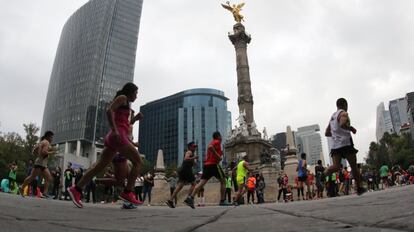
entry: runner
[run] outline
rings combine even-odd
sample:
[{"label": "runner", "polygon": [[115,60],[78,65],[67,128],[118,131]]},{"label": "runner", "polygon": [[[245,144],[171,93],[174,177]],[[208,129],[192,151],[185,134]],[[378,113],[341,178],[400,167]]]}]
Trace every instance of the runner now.
[{"label": "runner", "polygon": [[337,111],[333,114],[331,118],[328,126],[326,130],[325,135],[332,138],[331,157],[332,157],[333,165],[329,166],[325,171],[325,176],[330,176],[334,172],[338,171],[340,164],[342,158],[346,158],[351,167],[353,176],[356,182],[358,196],[366,192],[366,189],[362,187],[361,176],[357,164],[356,153],[357,155],[358,150],[354,148],[354,145],[352,140],[351,131],[354,135],[356,133],[356,129],[351,126],[349,116],[347,112],[348,106],[347,101],[343,98],[339,98],[336,103]]},{"label": "runner", "polygon": [[34,152],[37,157],[35,160],[33,169],[32,170],[30,176],[27,177],[19,189],[19,192],[23,198],[24,196],[23,191],[27,185],[33,181],[36,177],[42,175],[45,179],[43,193],[42,198],[48,198],[48,187],[49,183],[52,179],[51,175],[47,166],[48,162],[48,157],[57,153],[55,149],[50,147],[51,141],[52,143],[54,133],[51,131],[46,131],[43,137],[41,137],[41,141],[37,147]]},{"label": "runner", "polygon": [[83,187],[99,172],[103,170],[115,157],[117,153],[120,153],[127,157],[132,163],[132,167],[124,191],[120,194],[120,198],[135,205],[139,205],[140,202],[135,198],[135,195],[132,191],[142,163],[139,153],[133,144],[128,140],[128,131],[130,127],[129,117],[130,115],[130,104],[135,101],[137,97],[138,87],[132,83],[128,83],[123,86],[122,90],[118,91],[113,101],[110,105],[107,111],[107,117],[111,130],[107,135],[105,139],[105,145],[101,155],[101,159],[90,169],[86,172],[77,185],[70,188],[69,192],[73,202],[77,207],[82,208],[81,195]]},{"label": "runner", "polygon": [[174,204],[173,200],[176,199],[178,193],[180,192],[184,185],[188,184],[192,184],[189,190],[189,195],[192,193],[195,187],[195,178],[193,172],[193,168],[195,160],[198,159],[198,156],[194,155],[195,149],[196,151],[197,146],[195,142],[191,142],[187,144],[187,151],[185,154],[183,162],[181,167],[178,172],[178,184],[170,197],[170,199],[166,201],[166,204],[171,208],[175,208],[176,202],[174,206]]},{"label": "runner", "polygon": [[252,170],[250,170],[250,167],[248,162],[248,158],[247,154],[243,154],[242,159],[238,164],[236,167],[238,191],[236,195],[233,200],[233,204],[236,206],[238,206],[241,198],[245,194],[247,187],[246,183],[247,179],[247,173]]},{"label": "runner", "polygon": [[213,139],[210,143],[207,150],[206,158],[204,162],[203,174],[202,174],[200,183],[196,186],[192,193],[185,199],[184,203],[194,209],[194,197],[197,192],[206,184],[211,177],[216,177],[220,182],[220,201],[219,205],[229,205],[225,201],[225,183],[224,172],[219,164],[222,158],[221,139],[222,141],[221,134],[217,131],[213,133]]},{"label": "runner", "polygon": [[301,156],[301,160],[300,158],[296,171],[297,169],[298,175],[298,202],[300,199],[300,194],[302,194],[302,199],[305,200],[303,183],[304,184],[305,183],[306,185],[307,181],[307,166],[306,157],[306,153],[302,153]]}]

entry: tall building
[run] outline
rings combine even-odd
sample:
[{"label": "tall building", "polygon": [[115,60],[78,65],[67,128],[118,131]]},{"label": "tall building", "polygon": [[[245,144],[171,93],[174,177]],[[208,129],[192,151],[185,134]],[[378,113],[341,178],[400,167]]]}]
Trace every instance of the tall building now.
[{"label": "tall building", "polygon": [[322,146],[322,142],[320,133],[320,129],[319,125],[315,124],[316,125],[311,125],[303,127],[299,127],[295,134],[298,151],[298,159],[301,153],[307,153],[307,163],[310,165],[316,165],[318,160],[322,160],[323,165],[325,163],[323,153]]},{"label": "tall building", "polygon": [[390,114],[390,111],[385,110],[385,107],[383,102],[381,102],[377,107],[376,130],[376,134],[377,142],[379,142],[383,136],[385,132],[387,132],[391,134],[394,133],[393,127]]},{"label": "tall building", "polygon": [[182,162],[187,143],[193,141],[198,144],[199,168],[200,168],[208,145],[212,138],[213,131],[220,131],[224,142],[227,136],[227,132],[231,130],[231,115],[227,108],[227,99],[223,92],[215,89],[200,88],[183,91],[167,97],[147,103],[141,107],[140,112],[142,112],[145,118],[140,122],[139,129],[139,134],[140,152],[144,154],[149,161],[155,162],[158,149],[162,149],[164,153],[164,158],[167,165],[175,164],[179,166]]},{"label": "tall building", "polygon": [[407,103],[407,107],[408,121],[410,125],[411,137],[413,141],[414,139],[414,92],[409,92],[411,93],[407,93],[405,97]]},{"label": "tall building", "polygon": [[402,125],[408,123],[407,104],[407,102],[405,98],[398,98],[400,99],[396,99],[389,102],[389,110],[392,123],[395,133],[400,134],[400,130]]},{"label": "tall building", "polygon": [[90,0],[73,14],[64,25],[58,46],[49,84],[43,118],[42,131],[51,130],[55,133],[54,143],[58,144],[64,160],[62,165],[71,162],[87,167],[92,162],[96,161],[99,150],[95,147],[103,143],[103,138],[109,130],[105,112],[108,105],[116,93],[125,83],[133,81],[138,34],[143,0]]}]

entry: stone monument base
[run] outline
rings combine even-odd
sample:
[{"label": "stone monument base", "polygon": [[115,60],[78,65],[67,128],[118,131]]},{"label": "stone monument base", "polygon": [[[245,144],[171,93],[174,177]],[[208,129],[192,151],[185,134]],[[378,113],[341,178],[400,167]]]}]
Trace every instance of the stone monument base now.
[{"label": "stone monument base", "polygon": [[250,136],[244,137],[240,136],[226,142],[224,146],[225,150],[226,158],[228,162],[239,160],[241,155],[245,153],[248,155],[248,161],[252,168],[258,168],[261,162],[260,155],[264,152],[270,155],[273,145],[269,141],[261,139],[260,136]]}]

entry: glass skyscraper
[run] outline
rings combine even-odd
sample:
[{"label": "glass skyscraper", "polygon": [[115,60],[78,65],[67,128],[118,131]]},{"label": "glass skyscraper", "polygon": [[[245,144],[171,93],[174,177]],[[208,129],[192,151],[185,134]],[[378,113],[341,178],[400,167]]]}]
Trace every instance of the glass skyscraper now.
[{"label": "glass skyscraper", "polygon": [[92,152],[96,160],[95,144],[102,144],[104,136],[109,130],[106,118],[106,108],[116,93],[125,83],[133,81],[138,34],[143,0],[90,0],[73,14],[64,25],[57,50],[49,84],[43,118],[42,131],[51,130],[55,133],[54,142],[58,144],[65,144],[64,153],[78,157],[83,157],[87,158]]},{"label": "glass skyscraper", "polygon": [[144,119],[139,122],[139,136],[140,152],[144,154],[148,160],[155,162],[158,149],[162,149],[164,154],[164,160],[167,165],[175,164],[180,166],[186,149],[186,144],[191,141],[197,142],[198,146],[197,154],[200,156],[198,168],[201,168],[202,163],[208,145],[212,138],[213,132],[220,131],[225,142],[227,133],[231,128],[231,114],[227,109],[227,99],[223,92],[215,89],[200,88],[183,91],[167,97],[147,103],[141,107],[140,112],[144,114]]},{"label": "glass skyscraper", "polygon": [[407,106],[407,102],[405,98],[398,98],[400,99],[396,99],[389,102],[389,110],[392,123],[395,133],[400,134],[400,130],[402,125],[408,123]]}]

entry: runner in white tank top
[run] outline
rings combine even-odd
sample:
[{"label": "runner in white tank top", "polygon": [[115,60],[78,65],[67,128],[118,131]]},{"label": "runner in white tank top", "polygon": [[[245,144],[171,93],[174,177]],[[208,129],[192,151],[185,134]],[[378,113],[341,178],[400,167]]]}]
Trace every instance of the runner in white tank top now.
[{"label": "runner in white tank top", "polygon": [[347,112],[348,108],[347,101],[343,98],[341,98],[336,101],[337,110],[330,119],[328,127],[326,129],[325,136],[330,137],[332,142],[331,147],[331,153],[333,164],[325,170],[325,176],[330,176],[334,172],[338,171],[339,169],[342,158],[347,159],[352,169],[352,172],[356,182],[357,186],[357,193],[360,195],[367,191],[362,187],[361,182],[359,170],[357,167],[357,160],[356,155],[358,151],[355,149],[352,141],[351,132],[355,134],[356,133],[356,129],[350,125],[350,120]]}]

